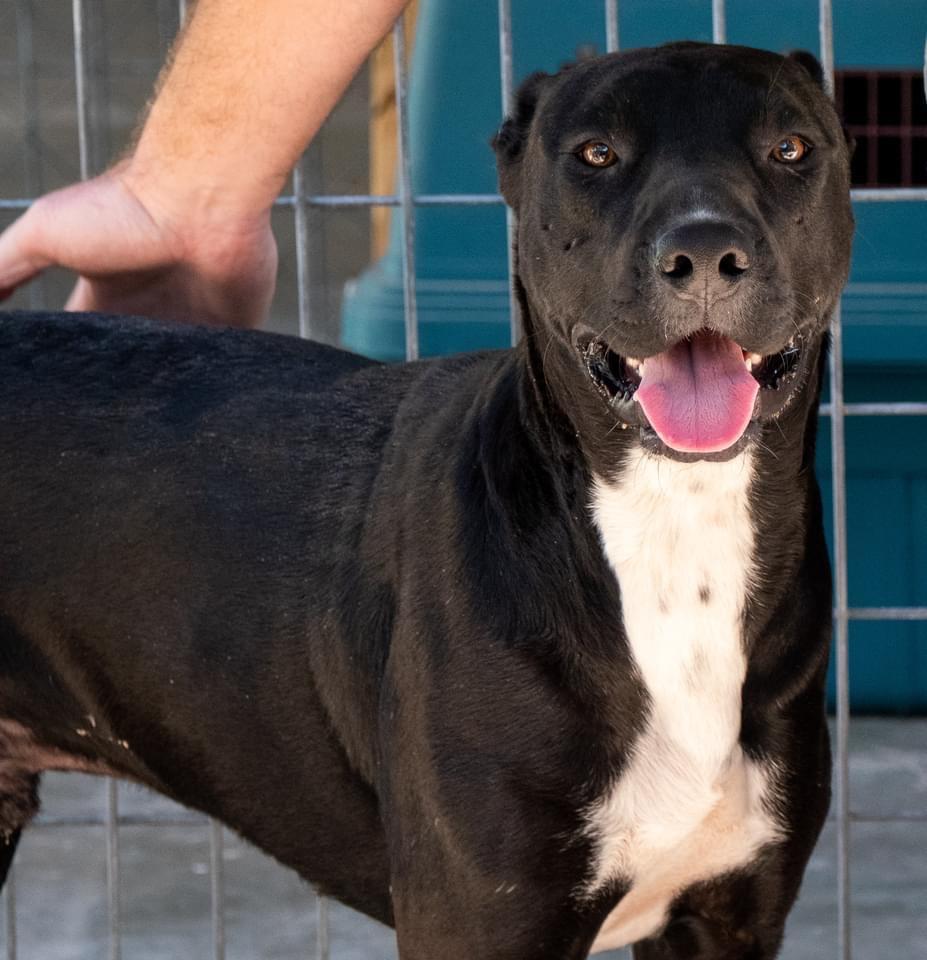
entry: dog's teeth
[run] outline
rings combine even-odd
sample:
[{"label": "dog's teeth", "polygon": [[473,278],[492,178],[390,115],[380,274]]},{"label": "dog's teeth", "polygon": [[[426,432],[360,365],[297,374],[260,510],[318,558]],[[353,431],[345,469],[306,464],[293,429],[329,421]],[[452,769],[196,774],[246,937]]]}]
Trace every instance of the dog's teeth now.
[{"label": "dog's teeth", "polygon": [[626,357],[625,360],[626,365],[636,372],[640,372],[642,365],[642,361],[636,358]]},{"label": "dog's teeth", "polygon": [[757,353],[750,353],[745,355],[744,361],[748,371],[752,371],[754,367],[758,367],[762,362],[763,356]]}]

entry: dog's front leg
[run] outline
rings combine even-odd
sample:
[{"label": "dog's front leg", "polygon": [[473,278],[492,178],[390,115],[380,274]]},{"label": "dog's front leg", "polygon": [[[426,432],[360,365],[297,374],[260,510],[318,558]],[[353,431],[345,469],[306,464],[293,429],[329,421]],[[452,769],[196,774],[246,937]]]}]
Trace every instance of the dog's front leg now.
[{"label": "dog's front leg", "polygon": [[[389,851],[391,896],[400,960],[585,960],[597,932],[614,901],[614,895],[590,901],[576,895],[589,871],[589,842],[581,828],[579,809],[568,799],[568,790],[538,789],[540,761],[512,737],[526,729],[535,743],[542,725],[511,718],[502,696],[481,703],[479,715],[461,709],[450,687],[437,685],[436,677],[423,674],[418,667],[408,697],[384,702],[379,803]],[[494,725],[513,733],[506,742]]]},{"label": "dog's front leg", "polygon": [[544,830],[544,814],[532,807],[517,809],[516,798],[495,790],[490,777],[482,803],[466,798],[463,808],[434,795],[421,779],[406,782],[405,797],[388,799],[385,814],[390,849],[392,902],[400,960],[585,960],[608,906],[579,902],[573,893],[581,878],[570,850],[564,851],[564,836]]},{"label": "dog's front leg", "polygon": [[794,901],[803,864],[797,867],[793,862],[796,852],[786,844],[768,850],[753,867],[691,888],[678,898],[671,911],[668,923],[657,937],[636,944],[633,949],[634,960],[772,960],[779,955],[787,914]]},{"label": "dog's front leg", "polygon": [[700,917],[688,917],[677,920],[661,937],[637,943],[632,950],[633,960],[772,960],[778,953],[778,937],[771,943],[756,937],[751,929],[745,927],[734,930]]},{"label": "dog's front leg", "polygon": [[697,918],[690,918],[686,927],[679,926],[656,939],[644,941],[635,945],[632,950],[633,960],[765,960],[776,956],[775,950],[771,952],[753,941],[752,937],[745,931],[740,935],[744,939],[739,939],[737,935],[732,936],[718,928]]},{"label": "dog's front leg", "polygon": [[526,878],[506,884],[491,876],[476,877],[472,872],[462,871],[459,884],[445,862],[438,874],[433,861],[422,860],[422,876],[431,876],[435,882],[428,888],[416,878],[398,878],[393,885],[393,901],[399,960],[570,960],[586,960],[598,922],[577,914],[569,900],[551,906],[545,891]]}]

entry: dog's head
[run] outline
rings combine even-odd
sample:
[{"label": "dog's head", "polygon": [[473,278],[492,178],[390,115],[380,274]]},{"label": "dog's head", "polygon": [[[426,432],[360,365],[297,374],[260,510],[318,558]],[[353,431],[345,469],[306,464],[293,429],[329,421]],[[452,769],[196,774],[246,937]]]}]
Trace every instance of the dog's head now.
[{"label": "dog's head", "polygon": [[554,75],[535,74],[521,87],[515,109],[495,138],[502,192],[517,214],[517,273],[526,329],[540,373],[579,430],[625,427],[655,452],[679,458],[727,458],[763,434],[765,426],[810,393],[828,321],[847,276],[853,221],[849,197],[849,153],[839,119],[821,84],[820,68],[808,53],[785,57],[753,49],[685,43],[583,61]]}]

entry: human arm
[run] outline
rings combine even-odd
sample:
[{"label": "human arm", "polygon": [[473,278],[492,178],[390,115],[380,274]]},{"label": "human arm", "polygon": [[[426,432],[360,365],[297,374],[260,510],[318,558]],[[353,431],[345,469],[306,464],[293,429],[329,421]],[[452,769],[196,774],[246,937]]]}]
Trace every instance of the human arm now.
[{"label": "human arm", "polygon": [[200,0],[161,80],[134,149],[126,158],[96,178],[43,196],[0,237],[0,295],[7,295],[54,263],[81,275],[67,305],[71,309],[136,313],[209,323],[254,326],[265,318],[273,292],[277,255],[270,225],[270,209],[298,158],[369,53],[402,10],[403,0]]}]

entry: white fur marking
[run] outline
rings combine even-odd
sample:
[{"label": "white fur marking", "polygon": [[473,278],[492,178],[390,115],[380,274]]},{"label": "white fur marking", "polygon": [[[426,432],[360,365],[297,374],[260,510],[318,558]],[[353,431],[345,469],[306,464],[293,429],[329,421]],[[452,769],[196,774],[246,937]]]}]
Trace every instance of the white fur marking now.
[{"label": "white fur marking", "polygon": [[585,891],[590,895],[615,878],[630,881],[631,888],[604,923],[592,951],[621,947],[655,933],[664,924],[672,898],[688,886],[747,863],[760,847],[780,836],[772,813],[772,773],[744,756],[739,745],[742,687],[746,669],[742,632],[744,603],[752,569],[754,539],[747,499],[753,466],[748,452],[725,462],[679,463],[637,452],[616,484],[597,480],[594,513],[606,554],[621,587],[624,624],[634,660],[650,699],[650,716],[621,777],[588,813],[588,828],[599,847],[595,874]]}]

